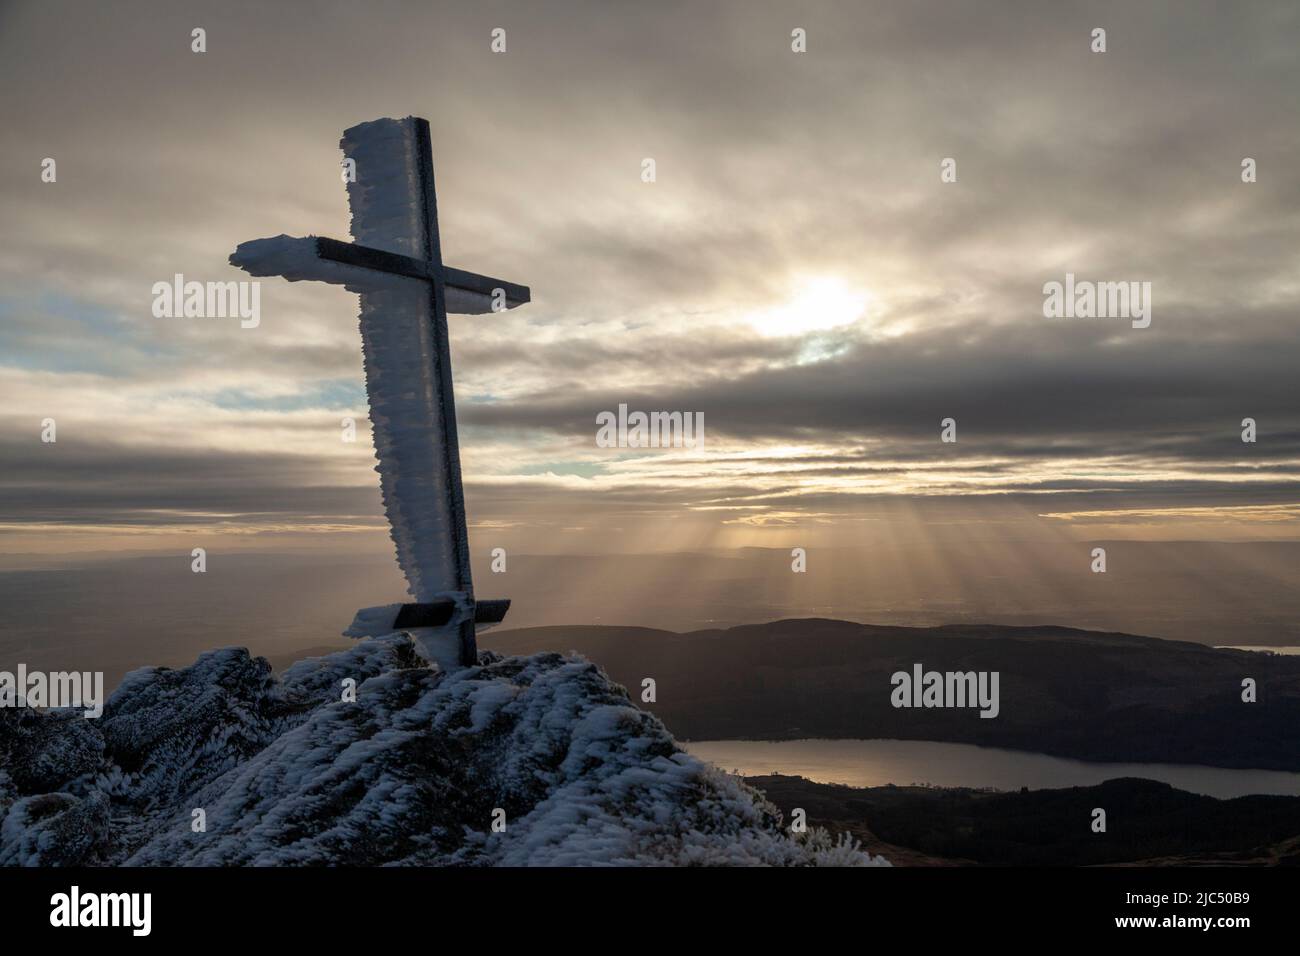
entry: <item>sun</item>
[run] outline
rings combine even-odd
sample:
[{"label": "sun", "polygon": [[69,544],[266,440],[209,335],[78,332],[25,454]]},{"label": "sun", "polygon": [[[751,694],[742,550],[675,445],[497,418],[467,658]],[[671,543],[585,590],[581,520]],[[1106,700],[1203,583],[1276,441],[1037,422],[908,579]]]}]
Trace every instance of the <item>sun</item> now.
[{"label": "sun", "polygon": [[791,298],[784,304],[748,317],[750,324],[761,334],[767,337],[799,336],[854,324],[866,316],[874,300],[874,296],[865,290],[852,288],[839,277],[815,277],[802,280]]}]

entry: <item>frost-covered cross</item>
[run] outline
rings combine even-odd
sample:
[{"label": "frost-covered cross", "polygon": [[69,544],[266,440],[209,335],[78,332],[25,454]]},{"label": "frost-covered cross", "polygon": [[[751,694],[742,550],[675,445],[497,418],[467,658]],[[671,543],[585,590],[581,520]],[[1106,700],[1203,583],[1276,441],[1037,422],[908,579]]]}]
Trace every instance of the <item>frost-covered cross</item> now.
[{"label": "frost-covered cross", "polygon": [[399,563],[415,602],[360,610],[346,633],[354,638],[408,630],[428,659],[446,668],[477,662],[475,628],[502,621],[510,601],[475,601],[472,582],[449,351],[447,312],[481,314],[529,302],[529,288],[443,265],[439,240],[429,126],[423,118],[380,119],[347,129],[342,140],[354,243],[319,237],[296,238],[283,235],[239,244],[229,261],[255,276],[282,276],[290,281],[316,280],[339,284],[360,295],[360,325],[371,423],[383,499]]}]

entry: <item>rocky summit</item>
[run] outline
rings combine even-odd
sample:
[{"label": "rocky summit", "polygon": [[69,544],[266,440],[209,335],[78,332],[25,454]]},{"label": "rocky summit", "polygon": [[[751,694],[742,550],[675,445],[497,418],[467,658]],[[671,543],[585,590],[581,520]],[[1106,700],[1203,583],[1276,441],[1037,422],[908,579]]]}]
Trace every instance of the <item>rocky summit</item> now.
[{"label": "rocky summit", "polygon": [[583,658],[548,653],[506,658],[483,652],[476,666],[445,672],[425,666],[404,634],[365,641],[346,651],[296,662],[281,675],[240,647],[210,651],[184,669],[150,668],[130,673],[93,720],[78,711],[0,710],[0,865],[252,865],[885,865],[847,840],[834,841],[822,829],[791,837],[778,810],[756,790],[682,751],[657,717],[633,706],[624,689]]}]

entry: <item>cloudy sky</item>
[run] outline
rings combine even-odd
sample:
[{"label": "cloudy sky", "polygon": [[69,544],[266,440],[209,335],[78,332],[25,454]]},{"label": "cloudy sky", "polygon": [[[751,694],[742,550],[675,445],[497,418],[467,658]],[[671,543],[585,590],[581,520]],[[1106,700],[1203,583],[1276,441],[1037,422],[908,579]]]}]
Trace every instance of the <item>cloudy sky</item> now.
[{"label": "cloudy sky", "polygon": [[[1300,8],[1291,2],[1222,4],[762,3],[729,3],[29,3],[0,3],[0,515],[0,551],[66,554],[95,550],[188,548],[197,533],[230,546],[385,550],[388,546],[368,438],[355,297],[332,285],[263,281],[260,326],[244,330],[236,319],[154,318],[151,285],[180,273],[195,281],[242,279],[226,258],[240,241],[284,232],[348,237],[348,213],[338,168],[340,131],[369,118],[415,114],[431,120],[446,262],[532,286],[532,304],[508,314],[452,317],[452,348],[474,545],[591,552],[961,537],[1300,538],[1300,166]],[[596,447],[596,415],[619,405],[704,414],[706,447],[673,452]],[[1153,320],[1043,318],[1043,285],[1070,272],[1085,280],[1151,282]],[[362,423],[355,445],[339,440],[344,416]],[[943,418],[956,419],[958,442],[939,442]],[[1258,421],[1258,443],[1240,441],[1244,417]],[[1092,28],[1106,28],[1106,53],[1090,51]],[[193,28],[207,30],[207,53],[191,52]],[[1258,182],[1242,183],[1242,158],[1256,160]],[[40,441],[44,418],[57,420],[57,443]],[[41,182],[44,158],[57,160],[57,182]],[[807,53],[791,51],[793,29],[806,29]],[[957,182],[941,182],[941,161],[955,159]],[[490,49],[495,27],[506,30],[506,52]],[[656,182],[642,182],[643,159],[655,159]]]}]

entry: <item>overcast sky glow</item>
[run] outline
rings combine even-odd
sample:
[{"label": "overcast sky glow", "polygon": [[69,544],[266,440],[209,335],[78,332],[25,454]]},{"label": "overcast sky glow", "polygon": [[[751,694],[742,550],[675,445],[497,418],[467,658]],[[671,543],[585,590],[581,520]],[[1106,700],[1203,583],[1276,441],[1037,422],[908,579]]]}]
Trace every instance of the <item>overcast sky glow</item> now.
[{"label": "overcast sky glow", "polygon": [[[0,395],[0,533],[9,552],[153,545],[201,529],[254,541],[339,540],[386,547],[368,432],[354,297],[335,287],[264,280],[261,321],[153,318],[151,286],[161,279],[242,279],[225,260],[239,241],[282,233],[348,236],[337,143],[343,128],[379,116],[425,115],[432,123],[444,254],[449,264],[531,285],[533,304],[508,314],[452,317],[453,353],[471,524],[533,549],[621,550],[773,543],[819,534],[859,541],[865,523],[893,522],[901,535],[962,522],[1171,537],[1300,537],[1300,163],[1300,7],[1288,2],[1130,4],[746,3],[493,3],[133,4],[129,19],[105,4],[0,4]],[[708,443],[700,453],[597,448],[595,415],[619,405],[703,413]],[[1044,319],[1042,285],[1069,272],[1086,279],[1151,281],[1153,321]],[[355,445],[338,439],[344,415],[362,423]],[[957,419],[958,443],[939,443],[942,418]],[[1090,53],[1089,32],[1106,27],[1108,52]],[[1242,418],[1258,420],[1259,442],[1240,442]],[[208,53],[189,51],[193,27],[207,29]],[[1241,183],[1242,157],[1258,161],[1258,183]],[[792,28],[807,29],[808,53],[790,52]],[[42,158],[57,159],[58,183],[41,183]],[[956,158],[958,182],[940,183],[942,158]],[[507,29],[507,53],[490,52],[492,28]],[[38,440],[45,417],[57,419],[57,444]],[[641,182],[643,158],[656,160],[657,182]]]}]

